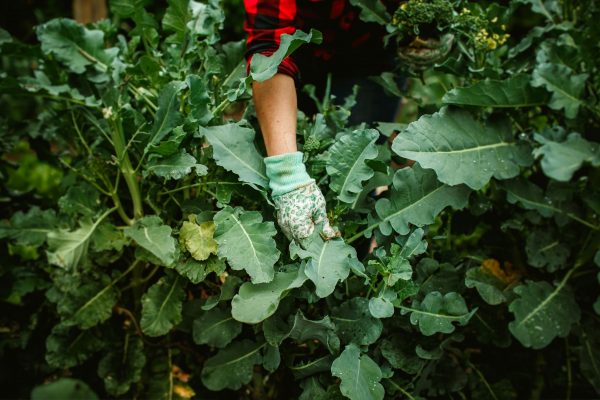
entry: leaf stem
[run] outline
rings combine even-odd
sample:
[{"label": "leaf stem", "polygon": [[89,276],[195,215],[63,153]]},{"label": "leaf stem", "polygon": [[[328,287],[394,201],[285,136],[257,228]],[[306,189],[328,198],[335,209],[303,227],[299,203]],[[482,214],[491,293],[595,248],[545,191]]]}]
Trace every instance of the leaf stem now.
[{"label": "leaf stem", "polygon": [[391,379],[388,379],[388,382],[393,386],[405,396],[410,400],[416,400],[412,395],[399,385]]},{"label": "leaf stem", "polygon": [[482,383],[483,383],[490,394],[493,400],[498,400],[498,398],[487,380],[483,374],[472,362],[468,361],[467,360],[467,365],[475,371]]},{"label": "leaf stem", "polygon": [[212,114],[215,115],[222,112],[231,102],[226,98],[221,102],[221,103],[212,110],[211,111]]},{"label": "leaf stem", "polygon": [[108,70],[108,66],[87,52],[80,48],[78,48],[79,53],[85,58],[101,67],[102,72],[106,72]]},{"label": "leaf stem", "polygon": [[353,242],[363,236],[367,232],[376,228],[380,225],[380,222],[379,222],[369,226],[361,231],[360,231],[350,238],[346,240],[346,243],[349,244]]},{"label": "leaf stem", "polygon": [[73,111],[71,111],[71,118],[76,132],[82,144],[87,152],[89,156],[92,156],[92,152],[89,146],[83,137],[81,130],[80,130],[75,118]]},{"label": "leaf stem", "polygon": [[199,187],[206,184],[206,185],[210,184],[225,185],[241,185],[244,183],[240,182],[227,182],[211,181],[209,182],[201,182],[193,184],[183,186],[173,189],[165,191],[158,192],[158,195],[161,195],[173,193],[187,189],[195,187]]},{"label": "leaf stem", "polygon": [[158,108],[148,97],[137,88],[131,84],[127,86],[129,91],[133,93],[136,98],[140,96],[149,107],[151,113],[154,117],[154,115]]},{"label": "leaf stem", "polygon": [[61,96],[49,95],[42,94],[32,93],[34,96],[38,96],[52,100],[59,101],[65,101],[73,103],[82,106],[96,108],[92,106],[91,106],[80,100],[78,100],[71,98]]}]

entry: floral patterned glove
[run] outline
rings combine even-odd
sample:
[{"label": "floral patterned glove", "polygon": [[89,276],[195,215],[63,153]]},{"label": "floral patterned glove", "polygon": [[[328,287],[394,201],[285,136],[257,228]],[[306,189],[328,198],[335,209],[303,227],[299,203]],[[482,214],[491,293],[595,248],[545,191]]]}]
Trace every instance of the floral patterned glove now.
[{"label": "floral patterned glove", "polygon": [[322,224],[321,236],[325,239],[330,239],[341,235],[331,227],[327,218],[325,206],[325,200],[320,190],[313,179],[307,174],[305,166],[302,161],[303,156],[301,152],[295,152],[265,158],[266,170],[269,181],[269,185],[272,190],[272,198],[277,211],[277,222],[288,239],[300,242],[312,234],[316,225]]}]

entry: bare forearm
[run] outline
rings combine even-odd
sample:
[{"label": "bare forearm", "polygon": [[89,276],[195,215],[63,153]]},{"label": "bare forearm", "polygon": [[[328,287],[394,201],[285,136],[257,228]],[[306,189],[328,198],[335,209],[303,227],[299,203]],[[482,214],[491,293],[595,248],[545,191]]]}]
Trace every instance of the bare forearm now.
[{"label": "bare forearm", "polygon": [[263,82],[253,82],[253,98],[259,123],[263,136],[268,156],[272,156],[297,151],[296,137],[297,107],[296,92],[293,78],[284,74],[276,74],[275,76]]}]

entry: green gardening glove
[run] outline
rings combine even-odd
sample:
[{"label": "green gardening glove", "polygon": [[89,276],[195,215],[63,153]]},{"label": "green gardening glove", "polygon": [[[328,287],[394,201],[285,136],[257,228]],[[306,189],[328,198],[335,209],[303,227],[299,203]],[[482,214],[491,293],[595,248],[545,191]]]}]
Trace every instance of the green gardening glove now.
[{"label": "green gardening glove", "polygon": [[314,179],[310,178],[302,161],[304,155],[300,152],[293,152],[265,158],[266,172],[269,179],[269,185],[272,190],[272,199],[275,205],[278,224],[288,239],[300,243],[312,234],[316,225],[322,224],[321,236],[325,239],[329,239],[340,236],[339,232],[331,227],[328,220],[325,207],[325,200]]}]

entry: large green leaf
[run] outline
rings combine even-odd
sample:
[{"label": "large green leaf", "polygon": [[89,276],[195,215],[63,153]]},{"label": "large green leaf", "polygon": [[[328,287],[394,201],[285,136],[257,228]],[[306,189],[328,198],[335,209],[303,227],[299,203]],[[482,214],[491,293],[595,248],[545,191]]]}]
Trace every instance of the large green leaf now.
[{"label": "large green leaf", "polygon": [[81,220],[81,228],[74,231],[61,230],[51,231],[47,234],[48,246],[47,254],[49,263],[53,264],[66,269],[71,270],[78,266],[80,261],[86,257],[90,241],[90,239],[98,226],[114,209],[107,211],[103,214],[94,222],[88,219]]},{"label": "large green leaf", "polygon": [[140,337],[127,334],[123,343],[116,343],[105,355],[98,364],[98,376],[104,380],[106,391],[113,396],[120,396],[128,392],[132,384],[138,382],[141,378],[143,368],[146,362],[142,340]]},{"label": "large green leaf", "polygon": [[83,216],[91,217],[97,213],[100,205],[102,204],[99,197],[99,192],[92,186],[86,183],[81,183],[81,184],[70,186],[65,194],[58,201],[58,205],[61,211],[66,214],[75,215],[79,214]]},{"label": "large green leaf", "polygon": [[442,100],[445,104],[467,105],[472,106],[502,108],[527,107],[542,105],[547,103],[549,95],[544,89],[530,87],[530,76],[519,74],[504,80],[496,80],[488,79],[480,81],[469,87],[455,88],[445,94]]},{"label": "large green leaf", "polygon": [[184,281],[180,276],[172,274],[161,278],[153,285],[148,289],[147,293],[142,296],[142,316],[140,321],[140,325],[144,333],[149,336],[160,336],[167,333],[176,325],[181,322],[182,316],[182,303],[185,297],[184,285]]},{"label": "large green leaf", "polygon": [[16,241],[18,245],[27,245],[40,246],[45,242],[47,234],[56,226],[57,220],[55,211],[51,209],[46,210],[42,210],[38,207],[34,206],[25,213],[19,211],[12,215],[9,221],[0,221],[0,239],[9,238]]},{"label": "large green leaf", "polygon": [[76,102],[85,104],[86,106],[93,107],[97,107],[101,105],[100,100],[93,95],[89,95],[85,96],[81,94],[80,90],[76,87],[65,84],[53,84],[48,76],[42,70],[36,70],[34,73],[34,77],[21,77],[19,80],[21,87],[29,92],[38,93],[36,92],[45,91],[52,96],[71,98]]},{"label": "large green leaf", "polygon": [[393,368],[400,369],[405,372],[412,375],[418,373],[425,363],[425,361],[418,356],[415,351],[415,343],[414,339],[408,339],[406,336],[396,333],[392,336],[382,340],[379,348],[383,357],[388,361]]},{"label": "large green leaf", "polygon": [[274,276],[273,266],[280,256],[273,238],[276,232],[273,222],[262,222],[262,215],[255,211],[248,212],[240,208],[225,207],[215,215],[214,220],[217,226],[214,239],[218,242],[218,255],[222,258],[226,258],[231,267],[235,270],[245,270],[250,276],[253,283],[261,283],[270,282]]},{"label": "large green leaf", "polygon": [[72,368],[82,363],[99,351],[105,346],[105,342],[98,338],[93,330],[82,330],[62,324],[58,324],[53,328],[51,333],[46,339],[46,352],[45,359],[52,368]]},{"label": "large green leaf", "polygon": [[595,167],[600,166],[600,147],[598,143],[588,141],[576,133],[571,133],[564,142],[558,142],[549,140],[538,134],[535,135],[536,140],[543,144],[541,147],[534,149],[533,154],[537,157],[541,157],[541,165],[542,169],[547,176],[556,180],[565,182],[570,181],[574,173],[586,162],[590,163]]},{"label": "large green leaf", "polygon": [[144,217],[136,222],[135,224],[124,229],[125,236],[135,240],[137,244],[157,257],[165,266],[169,266],[174,263],[176,252],[176,240],[171,236],[172,228],[163,224],[159,216],[154,215]]},{"label": "large green leaf", "polygon": [[217,243],[213,238],[216,227],[214,221],[206,221],[199,224],[196,221],[195,216],[191,215],[190,214],[189,221],[184,221],[180,230],[179,241],[190,253],[194,259],[201,261],[207,260],[211,254],[217,254]]},{"label": "large green leaf", "polygon": [[375,22],[380,24],[385,25],[391,22],[391,17],[387,11],[386,6],[379,0],[350,0],[350,4],[360,9],[361,11],[359,15],[360,19],[366,22]]},{"label": "large green leaf", "polygon": [[272,55],[268,56],[258,53],[253,55],[250,66],[250,76],[256,81],[264,81],[270,78],[276,74],[279,66],[283,59],[293,53],[297,48],[303,44],[311,43],[320,44],[322,41],[322,33],[312,28],[308,34],[298,29],[292,35],[286,34],[281,35],[280,40],[279,47]]},{"label": "large green leaf", "polygon": [[183,43],[185,37],[186,25],[191,17],[191,11],[189,7],[190,0],[167,0],[168,6],[162,21],[163,27],[166,31],[175,32],[170,38],[169,40],[174,42]]},{"label": "large green leaf", "polygon": [[210,310],[204,311],[193,323],[193,339],[196,344],[206,344],[220,348],[227,346],[231,341],[241,333],[242,329],[242,324],[233,318],[230,311],[216,307]]},{"label": "large green leaf", "polygon": [[570,289],[566,286],[564,281],[558,286],[554,286],[545,281],[535,282],[531,281],[514,288],[514,292],[519,296],[509,304],[509,310],[515,315],[515,320],[509,323],[509,328],[512,334],[520,341],[523,346],[538,349],[546,347],[557,337],[566,337],[571,330],[572,325],[578,322],[580,317],[580,310]]},{"label": "large green leaf", "polygon": [[410,318],[411,323],[418,326],[422,334],[426,336],[430,336],[438,332],[447,333],[452,333],[456,329],[452,322],[456,322],[462,325],[466,325],[477,309],[475,307],[470,313],[462,296],[454,291],[443,295],[438,291],[434,291],[427,294],[422,301],[414,300],[410,307],[399,305],[403,314],[411,313]]},{"label": "large green leaf", "polygon": [[[334,356],[330,354],[324,356],[312,359],[305,362],[299,362],[298,364],[292,365],[289,368],[293,374],[295,379],[298,380],[303,378],[321,373],[326,371],[330,371],[331,365],[333,361]],[[336,389],[334,394],[339,398],[339,393]]]},{"label": "large green leaf", "polygon": [[456,209],[460,209],[466,206],[470,192],[469,188],[464,185],[450,186],[441,183],[437,180],[434,171],[421,169],[417,164],[410,168],[404,168],[396,171],[393,181],[393,187],[389,199],[385,198],[378,200],[375,207],[379,220],[372,227],[378,227],[384,235],[392,234],[392,229],[402,235],[409,234],[411,224],[420,227],[433,223],[436,217],[445,207],[450,206]]},{"label": "large green leaf", "polygon": [[106,222],[99,225],[92,237],[92,249],[96,252],[116,250],[118,252],[122,250],[124,246],[130,242],[124,237],[123,231],[112,224],[108,222]]},{"label": "large green leaf", "polygon": [[106,49],[104,43],[104,33],[100,30],[90,30],[79,24],[73,20],[64,18],[57,18],[37,27],[36,32],[44,53],[53,55],[57,59],[67,65],[70,70],[76,73],[81,73],[85,72],[86,66],[93,66],[103,72],[106,71],[118,52],[117,48]]},{"label": "large green leaf", "polygon": [[383,400],[385,393],[383,386],[379,383],[382,378],[382,373],[378,365],[366,354],[361,354],[360,348],[354,344],[348,344],[338,358],[336,358],[331,366],[331,374],[341,379],[340,391],[347,397],[353,400]]},{"label": "large green leaf", "polygon": [[238,175],[241,181],[257,185],[263,188],[268,187],[268,179],[266,175],[263,158],[258,152],[254,144],[254,139],[255,133],[253,129],[236,124],[227,124],[218,126],[204,127],[199,127],[199,134],[206,137],[206,138],[213,148],[213,156],[217,164],[228,170],[233,172]]},{"label": "large green leaf", "polygon": [[83,283],[80,281],[76,289],[62,295],[59,300],[57,306],[57,311],[64,319],[65,324],[70,325],[78,325],[81,329],[86,329],[96,325],[108,319],[112,314],[112,310],[118,299],[118,292],[115,288],[115,283],[127,273],[123,273],[111,281],[107,274],[102,274],[94,280]]},{"label": "large green leaf", "polygon": [[304,244],[307,248],[303,248],[294,242],[290,243],[290,254],[293,258],[297,256],[308,261],[304,265],[304,274],[316,285],[316,294],[321,298],[329,296],[335,289],[337,283],[346,279],[349,276],[351,259],[356,259],[356,250],[341,239],[323,240],[320,236],[316,228],[314,233]]},{"label": "large green leaf", "polygon": [[543,217],[550,217],[556,212],[560,212],[560,210],[555,207],[550,199],[544,195],[543,190],[528,180],[518,178],[503,183],[499,186],[507,192],[507,201],[512,204],[520,203],[525,209],[538,211]]},{"label": "large green leaf", "polygon": [[78,379],[66,378],[59,378],[61,379],[35,387],[31,393],[31,400],[58,400],[75,399],[98,400],[99,398],[95,392],[84,382]]},{"label": "large green leaf", "polygon": [[188,153],[184,150],[180,150],[179,152],[167,157],[149,157],[144,169],[144,176],[152,174],[167,180],[171,179],[178,180],[183,178],[190,174],[194,169],[198,177],[200,176],[206,175],[208,171],[206,166],[197,163],[196,158]]},{"label": "large green leaf", "polygon": [[297,267],[292,267],[287,271],[280,271],[275,273],[274,277],[270,282],[254,284],[249,282],[244,283],[240,288],[238,293],[231,302],[233,318],[241,322],[253,324],[260,322],[272,315],[276,311],[282,297],[290,290],[301,286],[307,279],[302,269]]},{"label": "large green leaf", "polygon": [[485,302],[491,305],[497,305],[506,301],[508,295],[506,291],[511,288],[509,282],[504,281],[487,269],[482,266],[478,267],[472,268],[467,271],[465,275],[465,286],[469,288],[475,288]]},{"label": "large green leaf", "polygon": [[525,249],[527,256],[528,263],[533,266],[539,268],[546,267],[548,271],[553,272],[561,268],[566,266],[566,262],[570,253],[570,250],[566,243],[562,243],[562,237],[557,235],[553,232],[548,230],[535,230],[527,236]]},{"label": "large green leaf", "polygon": [[155,115],[152,128],[146,140],[146,146],[144,150],[145,153],[149,151],[161,141],[174,128],[181,124],[181,116],[179,112],[179,94],[186,85],[181,81],[172,81],[165,85],[159,93],[158,102],[158,108]]},{"label": "large green leaf", "polygon": [[243,385],[249,383],[252,378],[254,366],[262,363],[262,357],[260,350],[268,344],[262,341],[256,342],[246,339],[240,341],[234,342],[224,349],[222,349],[214,356],[205,361],[201,374],[202,383],[209,389],[213,391],[218,391],[226,388],[234,390],[238,389]]},{"label": "large green leaf", "polygon": [[329,156],[326,167],[328,173],[330,177],[330,188],[338,194],[338,199],[347,203],[353,203],[357,198],[363,188],[362,182],[371,178],[374,174],[373,169],[365,163],[368,160],[376,159],[378,152],[375,142],[379,136],[377,130],[371,129],[366,129],[346,133],[339,137],[329,149]]},{"label": "large green leaf", "polygon": [[186,81],[189,88],[189,93],[188,102],[191,108],[191,116],[201,124],[203,125],[209,122],[213,116],[210,108],[211,100],[207,82],[201,77],[197,75],[188,75]]},{"label": "large green leaf", "polygon": [[527,166],[531,164],[531,151],[526,143],[515,140],[509,123],[505,120],[493,122],[479,123],[468,111],[450,108],[442,108],[439,112],[421,117],[418,121],[411,123],[406,130],[397,136],[391,148],[401,156],[418,162],[422,167],[435,170],[439,180],[451,186],[463,183],[476,190],[480,189],[493,177],[497,179],[507,179],[517,176],[520,171],[519,166]]},{"label": "large green leaf", "polygon": [[575,74],[572,69],[564,65],[549,63],[543,63],[537,65],[533,72],[531,84],[536,87],[544,87],[553,94],[550,100],[549,107],[555,110],[559,110],[564,109],[567,118],[575,118],[582,103],[581,96],[583,92],[586,81],[589,75],[587,74]]},{"label": "large green leaf", "polygon": [[367,298],[355,297],[341,304],[340,306],[333,309],[331,319],[335,323],[337,332],[344,343],[354,343],[358,345],[368,345],[376,342],[381,334],[383,328],[383,324],[379,319],[372,317],[370,313]]}]

